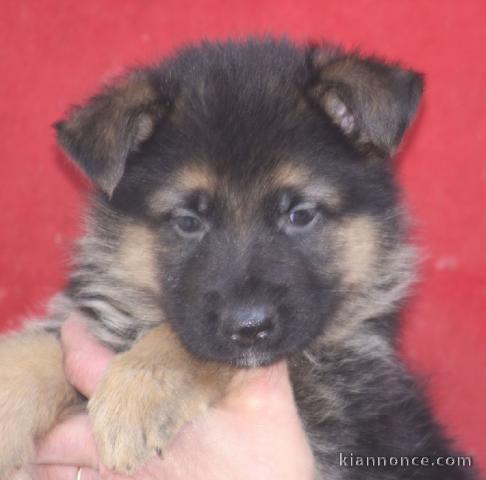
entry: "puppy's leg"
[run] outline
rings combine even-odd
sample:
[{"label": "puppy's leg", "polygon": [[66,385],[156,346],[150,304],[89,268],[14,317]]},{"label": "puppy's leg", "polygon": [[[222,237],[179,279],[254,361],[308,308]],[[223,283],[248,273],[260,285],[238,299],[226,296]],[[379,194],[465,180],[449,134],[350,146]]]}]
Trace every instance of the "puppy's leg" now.
[{"label": "puppy's leg", "polygon": [[42,331],[27,331],[8,335],[0,339],[0,479],[10,479],[13,475],[12,471],[29,461],[33,451],[33,442],[36,437],[45,433],[52,427],[61,411],[76,400],[77,395],[64,376],[61,347],[55,336]]},{"label": "puppy's leg", "polygon": [[162,325],[151,330],[128,351],[117,356],[112,362],[95,394],[88,405],[100,454],[106,466],[117,471],[129,472],[136,468],[148,457],[155,454],[161,454],[181,427],[202,413],[213,403],[223,396],[226,387],[233,374],[233,368],[210,362],[202,362],[195,359],[186,351],[168,325]]}]

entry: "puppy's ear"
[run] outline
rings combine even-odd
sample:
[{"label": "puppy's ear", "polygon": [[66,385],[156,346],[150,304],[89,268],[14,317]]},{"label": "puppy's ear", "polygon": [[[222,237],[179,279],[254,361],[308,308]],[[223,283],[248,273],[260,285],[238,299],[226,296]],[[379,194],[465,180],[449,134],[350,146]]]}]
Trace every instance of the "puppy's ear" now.
[{"label": "puppy's ear", "polygon": [[166,112],[167,101],[162,99],[157,89],[157,85],[150,71],[141,70],[133,72],[117,83],[107,88],[100,94],[92,98],[83,106],[74,107],[67,119],[55,124],[59,143],[102,191],[110,197],[124,173],[127,157],[152,135],[155,124]]},{"label": "puppy's ear", "polygon": [[308,52],[310,65],[314,72],[314,82],[310,89],[310,93],[330,118],[342,131],[345,135],[358,145],[372,144],[387,155],[392,154],[398,146],[406,130],[415,116],[423,89],[423,78],[421,74],[379,61],[373,58],[362,58],[355,54],[345,55],[338,49],[326,47],[312,47]]}]

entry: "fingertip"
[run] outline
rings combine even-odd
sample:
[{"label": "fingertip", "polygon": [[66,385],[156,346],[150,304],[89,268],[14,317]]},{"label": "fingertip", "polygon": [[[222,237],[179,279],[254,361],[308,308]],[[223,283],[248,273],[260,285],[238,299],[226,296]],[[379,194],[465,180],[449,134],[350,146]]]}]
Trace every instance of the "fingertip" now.
[{"label": "fingertip", "polygon": [[248,410],[255,412],[270,405],[275,402],[281,403],[283,401],[293,401],[293,396],[288,373],[288,366],[286,361],[281,361],[269,366],[255,369],[241,371],[235,377],[232,382],[229,392],[224,400],[225,405],[232,408]]}]

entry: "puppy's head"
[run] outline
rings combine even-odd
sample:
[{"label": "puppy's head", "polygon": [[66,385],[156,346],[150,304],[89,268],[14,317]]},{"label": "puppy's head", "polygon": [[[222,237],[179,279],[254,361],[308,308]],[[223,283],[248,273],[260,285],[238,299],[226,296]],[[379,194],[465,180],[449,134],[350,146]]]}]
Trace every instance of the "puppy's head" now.
[{"label": "puppy's head", "polygon": [[118,232],[118,267],[126,270],[127,282],[152,287],[169,322],[189,349],[198,357],[231,362],[240,366],[265,364],[303,349],[328,328],[337,331],[353,319],[388,313],[403,293],[404,252],[397,199],[389,161],[415,113],[422,90],[422,79],[417,73],[326,47],[299,49],[286,42],[250,41],[243,43],[209,44],[186,50],[156,68],[135,71],[82,106],[74,109],[68,119],[57,125],[59,141],[104,194],[101,203],[125,225]]}]

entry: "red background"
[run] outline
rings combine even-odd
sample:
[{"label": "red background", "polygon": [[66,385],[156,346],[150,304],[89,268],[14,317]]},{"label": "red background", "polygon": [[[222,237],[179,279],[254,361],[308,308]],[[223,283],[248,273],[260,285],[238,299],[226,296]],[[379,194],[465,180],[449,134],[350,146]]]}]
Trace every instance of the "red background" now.
[{"label": "red background", "polygon": [[352,0],[278,0],[227,1],[149,0],[2,0],[0,14],[0,329],[14,328],[24,315],[41,313],[46,300],[62,286],[67,268],[69,248],[79,229],[79,219],[87,184],[56,148],[51,124],[62,115],[70,103],[78,102],[95,91],[100,82],[120,72],[124,66],[150,60],[190,40],[245,35],[249,33],[287,33],[299,41],[324,38],[403,62],[426,73],[427,86],[421,115],[400,155],[399,173],[415,222],[414,235],[424,254],[422,281],[404,319],[403,350],[412,367],[429,378],[429,392],[438,417],[462,447],[474,455],[476,463],[486,471],[486,441],[483,434],[486,424],[486,319],[486,165],[484,151],[486,147],[486,3],[482,0]]}]

